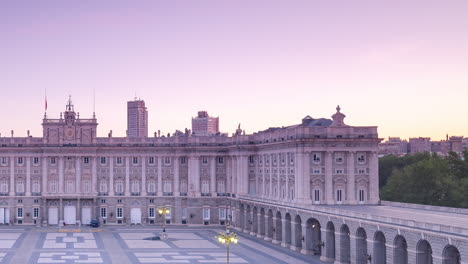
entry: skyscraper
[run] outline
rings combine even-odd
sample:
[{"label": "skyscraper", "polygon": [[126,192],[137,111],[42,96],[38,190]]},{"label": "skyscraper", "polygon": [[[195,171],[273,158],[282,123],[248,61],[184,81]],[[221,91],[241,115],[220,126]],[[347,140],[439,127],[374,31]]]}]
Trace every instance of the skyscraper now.
[{"label": "skyscraper", "polygon": [[197,136],[206,136],[215,134],[219,132],[219,117],[210,117],[207,112],[208,111],[199,111],[197,117],[193,118],[192,119],[192,133]]},{"label": "skyscraper", "polygon": [[127,137],[148,137],[148,113],[145,104],[144,100],[137,100],[135,97],[135,101],[127,101]]}]

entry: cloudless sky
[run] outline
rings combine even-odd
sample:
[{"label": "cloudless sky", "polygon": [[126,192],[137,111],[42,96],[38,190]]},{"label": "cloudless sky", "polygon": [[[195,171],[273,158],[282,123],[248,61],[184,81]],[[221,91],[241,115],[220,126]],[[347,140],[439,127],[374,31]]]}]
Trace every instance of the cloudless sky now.
[{"label": "cloudless sky", "polygon": [[58,118],[70,94],[81,118],[91,117],[93,110],[93,90],[96,97],[96,114],[99,122],[98,135],[105,136],[111,128],[115,136],[124,136],[126,128],[126,102],[136,96],[145,100],[149,113],[149,135],[159,129],[165,134],[191,127],[191,118],[200,110],[207,110],[211,116],[220,116],[220,129],[231,134],[239,124],[249,133],[275,126],[296,124],[305,116],[330,118],[339,103],[347,117],[345,123],[360,126],[379,126],[380,137],[399,136],[404,138],[422,136],[442,139],[447,135],[468,135],[468,1],[397,0],[393,1],[260,1],[250,0],[228,1],[120,1],[116,0],[48,1],[5,0],[0,2],[0,132],[7,137],[13,128],[16,136],[25,136],[28,128],[34,136],[41,136],[45,91],[48,99],[48,116]]}]

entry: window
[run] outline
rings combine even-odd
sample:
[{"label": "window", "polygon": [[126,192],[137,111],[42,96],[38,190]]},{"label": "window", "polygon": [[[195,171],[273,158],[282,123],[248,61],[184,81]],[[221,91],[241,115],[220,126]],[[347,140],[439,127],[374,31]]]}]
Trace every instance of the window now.
[{"label": "window", "polygon": [[165,157],[164,159],[164,163],[167,165],[168,165],[172,162],[171,161],[170,157]]},{"label": "window", "polygon": [[101,204],[105,204],[106,202],[106,200],[105,199],[101,199]]},{"label": "window", "polygon": [[172,184],[171,180],[165,180],[164,183],[163,188],[164,188],[163,192],[169,193],[172,192]]},{"label": "window", "polygon": [[123,163],[122,158],[123,157],[117,157],[116,160],[116,164],[122,165],[121,164]]},{"label": "window", "polygon": [[202,183],[202,188],[201,192],[204,193],[208,193],[210,192],[209,187],[209,181],[207,180],[203,180]]},{"label": "window", "polygon": [[202,157],[202,163],[204,164],[208,164],[208,158],[206,157]]},{"label": "window", "polygon": [[180,160],[181,164],[186,164],[186,157],[181,157]]},{"label": "window", "polygon": [[19,218],[23,218],[23,209],[24,208],[20,207],[18,208],[17,209],[17,217]]},{"label": "window", "polygon": [[365,174],[365,169],[359,169],[358,172],[360,174]]},{"label": "window", "polygon": [[150,180],[148,183],[148,190],[146,190],[150,193],[155,193],[156,191],[156,184],[154,180]]},{"label": "window", "polygon": [[321,170],[319,169],[313,169],[313,174],[320,174],[321,172]]},{"label": "window", "polygon": [[206,220],[210,220],[210,208],[203,208],[203,219]]},{"label": "window", "polygon": [[50,159],[50,163],[52,164],[56,164],[56,158],[55,157],[51,157]]},{"label": "window", "polygon": [[17,181],[16,186],[16,192],[20,193],[24,193],[24,181],[21,179]]},{"label": "window", "polygon": [[91,191],[91,182],[88,180],[84,180],[83,185],[83,192],[86,193],[90,193]]},{"label": "window", "polygon": [[116,214],[117,218],[123,218],[123,208],[122,207],[118,207],[117,210]]},{"label": "window", "polygon": [[155,162],[155,161],[154,157],[149,157],[148,162],[150,164],[154,164]]},{"label": "window", "polygon": [[23,164],[24,160],[23,161],[23,157],[18,157],[17,162],[19,164]]},{"label": "window", "polygon": [[320,200],[320,191],[319,189],[315,189],[314,192],[314,200],[315,202],[319,202]]},{"label": "window", "polygon": [[336,169],[336,174],[343,174],[343,169]]},{"label": "window", "polygon": [[358,157],[358,162],[361,163],[365,163],[366,159],[365,160],[365,155],[363,154],[359,154]]},{"label": "window", "polygon": [[122,203],[122,200],[121,199],[117,199],[117,203],[120,204]]},{"label": "window", "polygon": [[18,204],[22,204],[23,202],[22,198],[21,200],[20,198],[17,202]]},{"label": "window", "polygon": [[7,163],[7,157],[2,157],[1,160],[2,165],[8,164]]},{"label": "window", "polygon": [[365,191],[361,189],[360,191],[359,189],[359,202],[364,202],[365,200]]},{"label": "window", "polygon": [[38,163],[39,165],[39,157],[34,157],[33,159],[33,163],[37,165]]},{"label": "window", "polygon": [[121,180],[117,180],[116,183],[116,192],[118,193],[122,193],[124,192],[123,181]]},{"label": "window", "polygon": [[106,179],[102,179],[100,182],[99,188],[99,192],[104,193],[108,192],[107,191],[107,183]]},{"label": "window", "polygon": [[336,192],[336,198],[337,202],[340,202],[338,203],[342,202],[342,190],[340,189],[339,188]]},{"label": "window", "polygon": [[6,180],[1,180],[0,183],[0,193],[8,193],[8,181]]},{"label": "window", "polygon": [[150,209],[149,207],[149,218],[155,218],[155,208],[151,207]]},{"label": "window", "polygon": [[254,157],[255,156],[249,156],[249,162],[250,164],[254,164],[254,160],[255,162]]},{"label": "window", "polygon": [[217,156],[218,164],[223,164],[224,162],[224,157],[218,157]]},{"label": "window", "polygon": [[226,208],[219,208],[219,219],[222,220],[226,220]]},{"label": "window", "polygon": [[89,157],[85,157],[83,158],[84,164],[89,164]]},{"label": "window", "polygon": [[71,180],[67,180],[69,181],[66,181],[65,190],[66,193],[71,193],[75,192],[75,182]]},{"label": "window", "polygon": [[57,186],[58,187],[57,181],[53,180],[54,181],[50,181],[49,184],[49,192],[52,193],[56,193],[58,192],[57,188],[58,190]]},{"label": "window", "polygon": [[40,208],[36,207],[34,208],[33,209],[33,218],[38,218],[39,216],[39,209]]},{"label": "window", "polygon": [[336,153],[335,156],[335,162],[338,163],[342,163],[343,161],[343,154],[341,153]]},{"label": "window", "polygon": [[100,160],[101,165],[102,164],[106,164],[106,157],[101,157]]},{"label": "window", "polygon": [[219,193],[223,193],[227,192],[225,190],[225,182],[224,180],[220,180],[219,182],[218,180],[217,188],[217,192]]},{"label": "window", "polygon": [[35,193],[40,193],[40,181],[38,179],[34,179],[32,182],[32,192]]},{"label": "window", "polygon": [[182,209],[181,216],[182,219],[186,219],[187,217],[187,208],[183,207]]},{"label": "window", "polygon": [[133,180],[131,185],[132,193],[139,193],[139,181],[137,180]]},{"label": "window", "polygon": [[133,165],[134,164],[138,164],[138,157],[133,157],[132,160]]},{"label": "window", "polygon": [[101,207],[100,210],[100,216],[103,218],[107,218],[107,208],[105,207]]},{"label": "window", "polygon": [[154,199],[149,199],[149,203],[151,204],[154,204]]},{"label": "window", "polygon": [[314,153],[313,156],[313,160],[315,163],[319,163],[321,159],[321,155],[318,153]]},{"label": "window", "polygon": [[38,199],[34,199],[34,204],[39,204],[39,200]]}]

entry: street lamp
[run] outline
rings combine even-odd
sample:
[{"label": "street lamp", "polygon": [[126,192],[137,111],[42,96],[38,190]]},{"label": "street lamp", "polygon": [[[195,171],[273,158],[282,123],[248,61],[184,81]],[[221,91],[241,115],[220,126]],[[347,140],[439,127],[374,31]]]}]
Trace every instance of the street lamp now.
[{"label": "street lamp", "polygon": [[158,214],[161,216],[163,216],[163,232],[161,236],[160,235],[161,239],[166,239],[168,235],[167,236],[166,229],[166,214],[170,214],[170,209],[166,207],[161,207],[163,208],[158,208]]},{"label": "street lamp", "polygon": [[234,232],[230,232],[229,227],[227,224],[225,233],[219,233],[218,237],[217,235],[218,242],[226,246],[227,250],[227,262],[225,263],[229,264],[229,252],[230,244],[232,243],[236,244],[238,243],[238,239],[236,234]]}]

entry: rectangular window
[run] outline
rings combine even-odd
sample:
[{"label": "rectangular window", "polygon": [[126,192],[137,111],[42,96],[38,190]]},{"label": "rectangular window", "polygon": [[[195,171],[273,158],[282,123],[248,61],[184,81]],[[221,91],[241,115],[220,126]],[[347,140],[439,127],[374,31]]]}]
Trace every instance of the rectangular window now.
[{"label": "rectangular window", "polygon": [[133,164],[138,164],[138,157],[133,157],[132,160]]},{"label": "rectangular window", "polygon": [[154,199],[150,199],[149,202],[149,203],[154,204]]},{"label": "rectangular window", "polygon": [[38,218],[39,216],[39,209],[40,208],[36,207],[34,208],[33,209],[33,218]]},{"label": "rectangular window", "polygon": [[341,202],[342,200],[342,190],[338,189],[340,190],[337,190],[337,194],[336,198],[337,202]]},{"label": "rectangular window", "polygon": [[23,218],[23,208],[19,207],[21,208],[17,208],[17,217],[19,218]]},{"label": "rectangular window", "polygon": [[122,200],[121,199],[117,199],[117,203],[121,204],[122,202]]},{"label": "rectangular window", "polygon": [[83,158],[84,160],[84,164],[89,164],[89,157],[85,157]]},{"label": "rectangular window", "polygon": [[172,162],[171,161],[170,157],[164,157],[164,164],[168,165]]},{"label": "rectangular window", "polygon": [[314,192],[314,201],[319,202],[320,200],[320,191],[319,189],[315,189]]},{"label": "rectangular window", "polygon": [[56,164],[56,158],[55,157],[51,157],[50,159],[50,163],[52,164]]},{"label": "rectangular window", "polygon": [[226,220],[226,208],[219,208],[219,219],[222,220]]},{"label": "rectangular window", "polygon": [[122,164],[123,162],[122,161],[122,157],[117,157],[116,160],[116,164]]},{"label": "rectangular window", "polygon": [[123,218],[123,208],[122,207],[118,207],[117,210],[116,215],[117,213],[117,218]]},{"label": "rectangular window", "polygon": [[222,157],[217,157],[218,160],[218,164],[223,164],[224,162],[224,158]]},{"label": "rectangular window", "polygon": [[358,172],[360,174],[365,174],[365,170],[363,169],[359,169]]},{"label": "rectangular window", "polygon": [[208,164],[208,158],[206,157],[202,157],[202,163],[204,164]]},{"label": "rectangular window", "polygon": [[254,164],[254,160],[255,162],[254,157],[255,156],[249,156],[249,162],[250,164]]},{"label": "rectangular window", "polygon": [[34,157],[33,160],[34,165],[35,164],[39,164],[39,157]]},{"label": "rectangular window", "polygon": [[148,160],[149,164],[154,164],[155,162],[155,161],[154,157],[149,157],[149,158]]},{"label": "rectangular window", "polygon": [[313,174],[320,174],[321,172],[321,170],[319,169],[313,169]]},{"label": "rectangular window", "polygon": [[186,157],[182,157],[180,158],[181,164],[186,164]]},{"label": "rectangular window", "polygon": [[34,204],[39,204],[39,200],[37,199],[35,199],[34,202]]},{"label": "rectangular window", "polygon": [[364,202],[365,198],[364,194],[365,196],[365,194],[364,190],[359,190],[359,200],[360,202]]},{"label": "rectangular window", "polygon": [[343,174],[343,170],[341,169],[336,169],[336,174]]},{"label": "rectangular window", "polygon": [[183,207],[185,208],[182,208],[181,217],[182,219],[186,219],[187,217],[187,208]]},{"label": "rectangular window", "polygon": [[206,220],[210,220],[210,208],[203,208],[203,219]]},{"label": "rectangular window", "polygon": [[7,164],[7,157],[2,157],[1,160],[1,162],[3,165]]},{"label": "rectangular window", "polygon": [[101,199],[101,204],[105,204],[106,202],[106,200],[105,199]]},{"label": "rectangular window", "polygon": [[23,164],[23,160],[24,162],[23,157],[18,157],[17,162],[19,164]]},{"label": "rectangular window", "polygon": [[319,153],[314,153],[313,156],[313,160],[315,163],[319,163],[321,159],[321,157]]},{"label": "rectangular window", "polygon": [[155,216],[155,208],[151,207],[150,209],[149,207],[149,218],[154,218]]},{"label": "rectangular window", "polygon": [[102,218],[107,218],[107,208],[103,207],[101,207],[100,214]]},{"label": "rectangular window", "polygon": [[106,157],[101,157],[100,160],[101,164],[106,164]]}]

